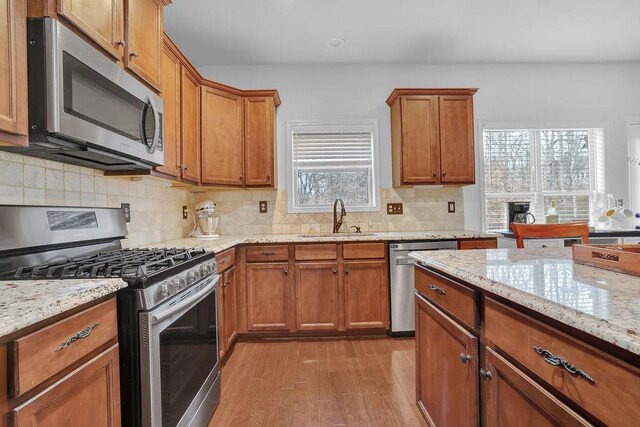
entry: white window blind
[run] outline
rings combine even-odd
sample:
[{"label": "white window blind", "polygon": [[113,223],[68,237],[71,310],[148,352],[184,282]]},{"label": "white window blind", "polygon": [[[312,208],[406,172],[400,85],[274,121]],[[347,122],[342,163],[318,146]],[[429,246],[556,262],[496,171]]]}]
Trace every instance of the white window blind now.
[{"label": "white window blind", "polygon": [[531,203],[531,211],[539,222],[544,222],[544,216],[548,211],[552,201],[556,201],[556,206],[561,220],[588,219],[598,200],[603,197],[604,183],[603,130],[596,128],[583,129],[483,129],[484,153],[485,218],[487,230],[508,229],[507,201],[527,201]]},{"label": "white window blind", "polygon": [[299,124],[291,127],[291,184],[289,188],[290,210],[296,212],[326,212],[331,211],[335,198],[342,198],[351,210],[367,210],[377,207],[377,191],[375,146],[377,126],[357,124],[353,125],[324,125],[315,123],[307,126]]}]

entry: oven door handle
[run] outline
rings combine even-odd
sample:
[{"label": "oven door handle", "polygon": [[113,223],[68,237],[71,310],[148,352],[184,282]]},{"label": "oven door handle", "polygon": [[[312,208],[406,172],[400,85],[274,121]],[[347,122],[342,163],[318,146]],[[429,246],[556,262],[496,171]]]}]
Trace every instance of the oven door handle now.
[{"label": "oven door handle", "polygon": [[209,293],[217,284],[220,278],[219,274],[215,276],[205,287],[188,298],[162,312],[151,317],[151,323],[155,325],[197,301]]}]

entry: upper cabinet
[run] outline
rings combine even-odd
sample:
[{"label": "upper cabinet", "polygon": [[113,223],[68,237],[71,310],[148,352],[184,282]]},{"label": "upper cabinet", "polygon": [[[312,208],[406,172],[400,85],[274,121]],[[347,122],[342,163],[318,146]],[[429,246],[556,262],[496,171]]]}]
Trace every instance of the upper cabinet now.
[{"label": "upper cabinet", "polygon": [[202,91],[202,184],[209,185],[244,187],[275,187],[275,123],[276,109],[280,102],[277,91],[243,91],[205,80]]},{"label": "upper cabinet", "polygon": [[201,143],[201,136],[200,132],[201,128],[200,116],[201,98],[200,90],[201,86],[197,75],[192,72],[186,66],[182,66],[182,71],[181,86],[182,90],[181,97],[181,144],[180,148],[181,158],[181,163],[179,167],[181,171],[181,178],[192,183],[199,183],[201,176],[201,155],[200,151]]},{"label": "upper cabinet", "polygon": [[163,29],[163,3],[159,0],[126,0],[126,32],[127,40],[125,50],[124,63],[128,68],[156,89],[160,89],[160,83],[162,63]]},{"label": "upper cabinet", "polygon": [[27,145],[28,125],[27,79],[26,70],[27,65],[26,50],[27,41],[26,30],[26,2],[22,0],[0,0],[0,55],[2,59],[0,63],[0,144]]},{"label": "upper cabinet", "polygon": [[387,101],[391,108],[392,158],[393,180],[394,187],[433,184],[444,184],[459,185],[475,183],[474,127],[473,122],[473,95],[478,89],[394,89]]},{"label": "upper cabinet", "polygon": [[88,1],[66,0],[29,0],[28,5],[28,15],[34,17],[51,16],[75,27],[86,38],[92,41],[110,56],[130,70],[142,80],[157,90],[160,90],[161,83],[163,33],[163,7],[167,0],[98,0]]}]

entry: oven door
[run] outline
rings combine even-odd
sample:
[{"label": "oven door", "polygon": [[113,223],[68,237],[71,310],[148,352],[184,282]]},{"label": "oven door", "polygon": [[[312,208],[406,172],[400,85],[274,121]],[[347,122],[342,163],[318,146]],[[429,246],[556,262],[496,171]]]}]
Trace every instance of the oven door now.
[{"label": "oven door", "polygon": [[203,278],[200,283],[177,295],[171,300],[148,312],[139,313],[140,327],[142,414],[142,425],[156,427],[183,426],[208,422],[219,400],[219,385],[220,365],[218,345],[217,300],[219,274]]},{"label": "oven door", "polygon": [[[30,88],[30,105],[35,102],[38,108],[47,108],[41,114],[36,110],[30,112],[30,118],[35,123],[44,121],[43,129],[36,125],[35,133],[46,133],[60,138],[84,143],[141,160],[146,163],[160,165],[164,164],[162,112],[164,103],[161,98],[99,51],[56,20],[46,18],[29,22],[30,38],[44,41],[30,46],[30,50],[44,49],[39,56],[30,51],[30,73],[45,73],[42,79],[34,78]],[[43,88],[36,87],[38,81],[42,81]],[[37,37],[37,32],[42,32],[41,37]]]}]

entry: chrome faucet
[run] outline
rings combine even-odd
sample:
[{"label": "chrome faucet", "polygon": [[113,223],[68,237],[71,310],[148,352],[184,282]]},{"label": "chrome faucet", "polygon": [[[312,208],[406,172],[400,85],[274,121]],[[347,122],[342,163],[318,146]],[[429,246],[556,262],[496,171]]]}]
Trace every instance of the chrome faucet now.
[{"label": "chrome faucet", "polygon": [[[334,224],[333,229],[333,233],[338,233],[340,228],[343,223],[343,217],[347,215],[345,208],[344,201],[338,197],[334,202],[333,209],[333,222]],[[341,206],[340,218],[338,220],[337,208],[339,202]]]}]

